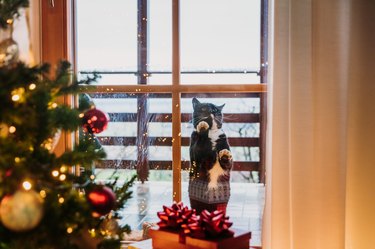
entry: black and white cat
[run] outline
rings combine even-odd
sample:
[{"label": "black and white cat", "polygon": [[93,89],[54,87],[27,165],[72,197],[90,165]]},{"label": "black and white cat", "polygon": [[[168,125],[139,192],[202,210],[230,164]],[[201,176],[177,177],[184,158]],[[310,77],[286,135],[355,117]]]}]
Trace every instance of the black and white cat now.
[{"label": "black and white cat", "polygon": [[215,210],[215,204],[227,204],[230,194],[230,188],[229,184],[230,176],[230,171],[232,167],[232,156],[226,135],[222,129],[223,117],[222,110],[225,105],[217,106],[211,103],[202,103],[194,97],[192,101],[193,107],[193,120],[194,130],[191,135],[190,148],[190,168],[189,195],[192,208],[199,210],[203,208],[208,209]]}]

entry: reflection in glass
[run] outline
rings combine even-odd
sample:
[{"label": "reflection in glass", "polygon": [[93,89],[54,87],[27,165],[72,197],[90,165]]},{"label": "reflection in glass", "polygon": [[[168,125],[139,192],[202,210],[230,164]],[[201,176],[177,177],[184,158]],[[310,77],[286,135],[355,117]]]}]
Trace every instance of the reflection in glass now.
[{"label": "reflection in glass", "polygon": [[[171,189],[172,150],[171,149],[172,143],[170,139],[172,135],[171,126],[171,107],[170,94],[166,94],[160,95],[156,94],[148,95],[144,99],[144,94],[107,94],[96,93],[90,95],[91,99],[96,107],[108,113],[110,120],[107,130],[97,135],[98,138],[107,154],[107,158],[96,166],[95,172],[98,180],[103,179],[111,174],[116,170],[121,175],[120,180],[126,178],[142,169],[146,171],[144,178],[134,186],[134,198],[128,202],[129,207],[136,206],[137,210],[130,210],[125,207],[124,213],[132,213],[136,212],[139,215],[156,214],[155,205],[153,206],[154,201],[161,203],[150,194],[152,193],[156,196],[162,194],[164,195],[165,190],[160,193],[154,193],[157,189],[154,186],[154,181],[163,182],[159,187],[163,189],[167,186]],[[164,196],[167,203],[171,202],[172,195]],[[153,183],[153,188],[151,190],[149,184]]]}]

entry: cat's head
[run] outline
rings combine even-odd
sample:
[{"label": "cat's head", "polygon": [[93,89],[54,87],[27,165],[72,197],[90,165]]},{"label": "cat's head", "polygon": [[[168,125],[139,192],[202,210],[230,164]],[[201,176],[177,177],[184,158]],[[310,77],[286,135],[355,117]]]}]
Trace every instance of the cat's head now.
[{"label": "cat's head", "polygon": [[192,99],[193,109],[193,122],[194,128],[196,128],[199,122],[204,121],[208,123],[209,125],[209,129],[219,129],[222,127],[223,117],[222,110],[225,104],[218,106],[211,103],[201,103],[198,99],[194,98]]}]

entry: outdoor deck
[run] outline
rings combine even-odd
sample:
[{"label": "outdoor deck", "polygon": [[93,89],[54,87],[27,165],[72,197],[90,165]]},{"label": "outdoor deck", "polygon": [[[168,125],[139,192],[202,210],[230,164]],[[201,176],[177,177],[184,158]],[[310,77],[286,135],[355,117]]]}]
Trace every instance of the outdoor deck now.
[{"label": "outdoor deck", "polygon": [[[261,240],[262,218],[264,203],[265,193],[263,184],[245,183],[231,183],[231,197],[228,206],[227,213],[233,223],[233,227],[241,229],[252,231],[251,246],[261,246]],[[133,186],[133,198],[128,201],[125,207],[122,222],[130,225],[133,230],[141,230],[143,222],[155,222],[159,221],[156,213],[162,210],[162,205],[172,205],[172,186],[170,182],[148,182],[144,184],[138,183]],[[182,185],[183,195],[182,200],[184,204],[190,206],[187,194],[187,183],[183,181]]]}]

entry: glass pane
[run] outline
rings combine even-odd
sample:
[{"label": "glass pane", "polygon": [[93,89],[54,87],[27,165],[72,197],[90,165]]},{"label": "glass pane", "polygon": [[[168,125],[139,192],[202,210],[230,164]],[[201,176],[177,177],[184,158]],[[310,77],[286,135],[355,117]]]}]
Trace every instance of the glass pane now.
[{"label": "glass pane", "polygon": [[213,85],[224,84],[251,84],[260,83],[260,77],[255,73],[247,73],[247,70],[242,73],[181,73],[181,84],[209,84]]},{"label": "glass pane", "polygon": [[[183,170],[181,174],[182,182],[182,200],[190,206],[192,203],[190,198],[208,203],[227,203],[227,213],[234,223],[234,227],[253,231],[252,242],[257,241],[255,244],[260,244],[261,218],[263,207],[264,189],[263,184],[259,184],[259,176],[257,170],[259,166],[259,138],[260,128],[259,124],[260,114],[260,98],[259,94],[244,93],[240,94],[220,94],[210,93],[204,94],[200,93],[198,94],[183,94],[181,103],[182,121],[182,166]],[[207,171],[198,169],[198,175],[189,174],[197,169],[190,170],[190,149],[195,148],[201,149],[206,148],[203,143],[205,134],[198,135],[200,141],[195,142],[191,137],[194,131],[193,108],[192,100],[195,96],[200,103],[211,103],[217,106],[225,105],[222,110],[223,118],[222,127],[222,131],[226,134],[233,160],[233,166],[229,173],[230,179],[224,177],[217,180],[218,188],[211,196],[207,186],[210,180],[206,179]],[[197,167],[202,166],[198,161],[202,159],[203,161],[208,160],[203,158],[213,149],[211,143],[203,156],[197,156],[196,161]],[[223,189],[225,184],[230,184],[230,192],[229,202],[227,202],[227,196],[221,192],[220,188]],[[202,121],[213,122],[208,118],[209,114],[204,114],[198,123]],[[199,179],[199,184],[192,183],[191,179]]]},{"label": "glass pane", "polygon": [[[109,0],[105,1],[99,0],[81,0],[76,1],[77,7],[77,65],[78,71],[116,71],[135,72],[137,68],[137,2],[130,0]],[[136,82],[136,78],[133,73],[128,75],[118,75],[114,74],[103,77],[100,83],[107,84],[127,84]]]},{"label": "glass pane", "polygon": [[[231,1],[223,0],[181,0],[181,71],[200,72],[193,75],[189,74],[182,74],[181,82],[184,84],[203,83],[213,83],[217,84],[222,83],[259,83],[259,77],[252,73],[259,71],[260,65],[260,0],[235,0]],[[208,75],[203,72],[216,72]],[[232,72],[229,74],[223,74],[219,72]]]},{"label": "glass pane", "polygon": [[[146,221],[157,222],[156,212],[172,202],[172,107],[171,94],[104,94],[99,93],[90,95],[96,106],[110,115],[110,122],[107,130],[97,136],[107,154],[107,159],[95,169],[98,180],[104,180],[116,170],[124,180],[141,168],[148,173],[148,181],[137,183],[133,189],[133,197],[124,209],[124,222],[131,225],[133,229],[142,229],[141,224]],[[223,84],[242,84],[259,83],[260,79],[257,73],[260,67],[260,0],[235,0],[231,1],[219,0],[181,0],[181,84]],[[190,205],[188,193],[190,157],[189,153],[190,137],[194,129],[192,122],[192,98],[196,97],[202,102],[209,102],[218,105],[225,104],[223,129],[228,138],[234,160],[234,165],[230,174],[231,194],[227,211],[236,227],[253,231],[253,242],[260,233],[260,220],[263,201],[255,198],[263,198],[263,185],[257,184],[260,180],[256,170],[259,164],[260,102],[258,93],[222,94],[198,93],[196,94],[182,94],[181,104],[182,118],[181,128],[182,140],[182,199],[186,205]],[[78,0],[77,5],[77,68],[81,75],[89,74],[93,71],[102,71],[101,78],[98,83],[108,85],[137,84],[137,1],[123,0]],[[148,67],[150,75],[147,84],[171,84],[172,59],[172,25],[171,0],[148,1]]]},{"label": "glass pane", "polygon": [[153,72],[149,78],[149,84],[171,84],[172,80],[172,28],[172,0],[159,0],[157,1],[148,1],[150,7],[148,20],[149,28],[149,70]]},{"label": "glass pane", "polygon": [[[131,225],[133,229],[141,229],[142,222],[149,221],[157,221],[156,213],[162,208],[162,204],[172,203],[172,144],[171,139],[172,135],[171,122],[172,109],[171,94],[107,94],[96,93],[89,95],[96,107],[109,115],[110,119],[107,130],[96,135],[107,154],[107,158],[97,165],[95,172],[99,181],[107,179],[115,170],[120,176],[120,181],[128,179],[131,175],[135,174],[140,167],[147,172],[148,180],[143,183],[141,181],[137,182],[133,188],[133,198],[128,201],[123,211],[124,223]],[[139,177],[145,174],[140,174],[138,170]]]}]

